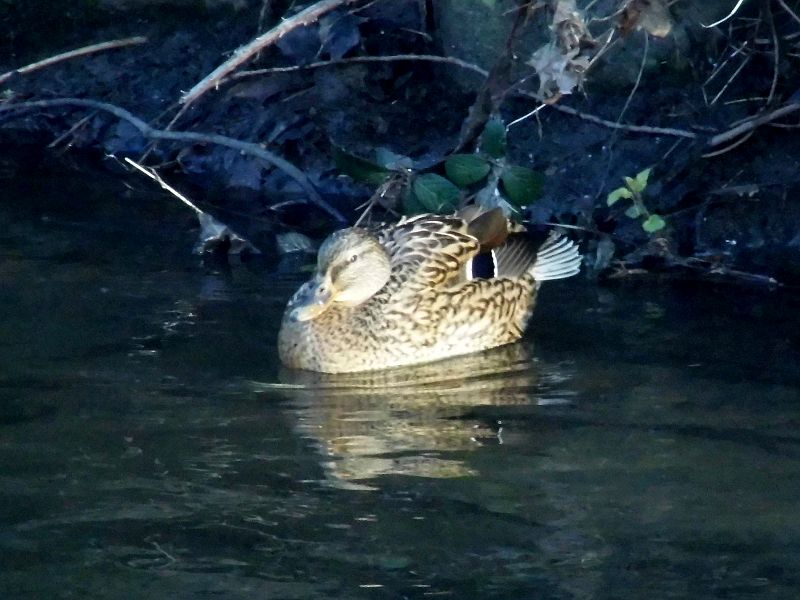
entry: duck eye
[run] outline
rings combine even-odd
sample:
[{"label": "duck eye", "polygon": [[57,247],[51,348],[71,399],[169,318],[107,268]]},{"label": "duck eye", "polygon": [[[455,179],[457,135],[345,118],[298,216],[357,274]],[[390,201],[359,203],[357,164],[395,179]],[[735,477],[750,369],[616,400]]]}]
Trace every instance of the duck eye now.
[{"label": "duck eye", "polygon": [[352,263],[356,262],[358,258],[358,256],[356,253],[349,258],[349,262]]}]

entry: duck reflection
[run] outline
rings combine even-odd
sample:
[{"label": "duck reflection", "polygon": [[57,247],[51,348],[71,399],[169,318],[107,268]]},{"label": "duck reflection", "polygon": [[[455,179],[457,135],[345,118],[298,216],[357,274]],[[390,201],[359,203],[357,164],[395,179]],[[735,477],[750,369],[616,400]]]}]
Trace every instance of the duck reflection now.
[{"label": "duck reflection", "polygon": [[569,402],[570,394],[561,384],[569,378],[567,367],[543,364],[532,356],[532,346],[518,343],[489,351],[421,365],[381,371],[335,375],[303,371],[282,371],[279,385],[259,384],[261,390],[279,390],[290,398],[295,412],[298,433],[313,441],[323,457],[322,465],[331,483],[341,487],[367,487],[364,483],[379,475],[394,474],[442,478],[460,477],[473,474],[463,455],[485,443],[502,443],[502,428],[495,418],[470,416],[476,407],[547,404]]}]

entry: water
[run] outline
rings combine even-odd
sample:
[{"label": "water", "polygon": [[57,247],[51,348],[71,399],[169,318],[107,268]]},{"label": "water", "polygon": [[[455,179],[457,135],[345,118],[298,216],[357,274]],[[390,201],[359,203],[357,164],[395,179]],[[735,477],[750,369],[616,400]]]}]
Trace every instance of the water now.
[{"label": "water", "polygon": [[794,293],[678,284],[599,288],[576,280],[546,285],[535,320],[536,331],[525,343],[491,353],[394,373],[337,378],[284,372],[276,363],[275,341],[279,313],[299,278],[275,273],[271,265],[235,266],[228,271],[204,267],[187,253],[193,244],[192,217],[160,194],[130,193],[122,183],[66,176],[36,177],[28,175],[5,183],[0,213],[0,590],[1,598],[478,598],[609,599],[696,598],[797,598],[800,591],[800,302]]}]

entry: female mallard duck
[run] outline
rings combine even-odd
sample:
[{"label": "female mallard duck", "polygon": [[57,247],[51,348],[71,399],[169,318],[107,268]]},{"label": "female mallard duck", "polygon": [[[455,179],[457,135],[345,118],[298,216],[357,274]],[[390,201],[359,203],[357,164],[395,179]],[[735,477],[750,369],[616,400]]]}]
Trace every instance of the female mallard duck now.
[{"label": "female mallard duck", "polygon": [[[288,304],[279,332],[279,356],[288,367],[333,373],[373,370],[432,361],[512,343],[521,337],[532,313],[540,282],[578,274],[581,258],[573,242],[553,232],[536,252],[524,235],[508,235],[509,223],[498,208],[469,220],[465,211],[454,216],[418,215],[373,233],[355,226],[333,233],[320,248],[315,276],[298,290]],[[483,254],[490,258],[495,273],[486,279],[474,275]]]}]

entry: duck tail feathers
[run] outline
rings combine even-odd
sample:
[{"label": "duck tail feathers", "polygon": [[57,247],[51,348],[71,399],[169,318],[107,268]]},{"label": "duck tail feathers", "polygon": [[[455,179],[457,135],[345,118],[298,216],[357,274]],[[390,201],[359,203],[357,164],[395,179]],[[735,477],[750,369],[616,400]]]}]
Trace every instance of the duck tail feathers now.
[{"label": "duck tail feathers", "polygon": [[573,241],[559,233],[554,231],[547,238],[538,251],[535,261],[530,269],[529,273],[539,282],[543,281],[567,278],[575,275],[579,272],[582,259],[577,246]]}]

